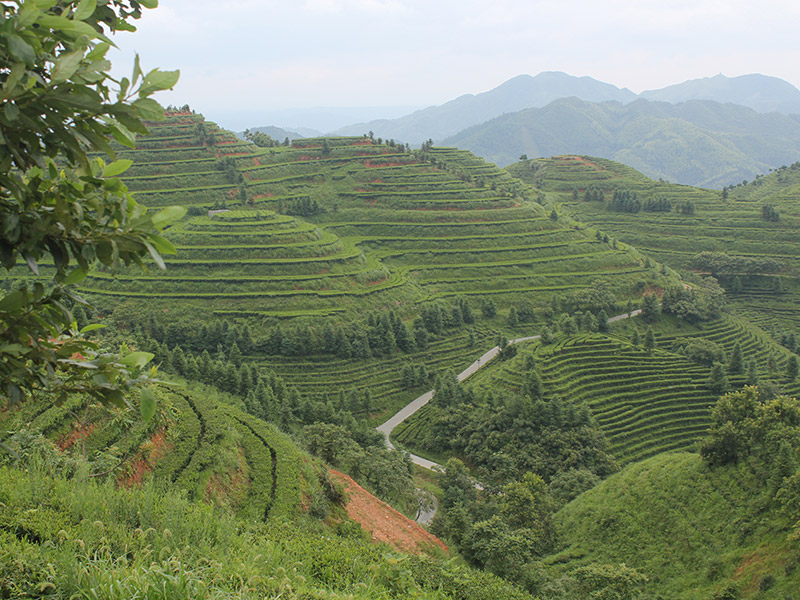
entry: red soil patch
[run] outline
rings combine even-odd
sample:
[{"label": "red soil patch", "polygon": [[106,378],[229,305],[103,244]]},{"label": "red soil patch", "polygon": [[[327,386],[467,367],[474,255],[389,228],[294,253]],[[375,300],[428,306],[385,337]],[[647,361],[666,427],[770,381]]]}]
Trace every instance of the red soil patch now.
[{"label": "red soil patch", "polygon": [[447,546],[439,539],[427,531],[422,526],[408,518],[367,492],[348,476],[331,469],[330,476],[343,485],[348,496],[348,500],[345,508],[349,516],[370,533],[374,541],[385,542],[397,550],[419,554],[423,553],[435,546],[447,551]]},{"label": "red soil patch", "polygon": [[[166,431],[162,428],[155,432],[151,437],[148,442],[144,443],[140,453],[136,459],[131,463],[127,474],[118,480],[118,484],[123,487],[132,487],[136,485],[140,485],[145,474],[151,471],[159,459],[160,459],[173,447],[166,443]],[[150,448],[143,448],[146,444]]]},{"label": "red soil patch", "polygon": [[88,438],[96,427],[96,423],[92,423],[83,428],[77,427],[57,441],[56,445],[61,451],[65,451],[72,447],[76,443],[80,440]]},{"label": "red soil patch", "polygon": [[665,290],[659,286],[646,286],[642,292],[642,296],[654,294],[660,299],[663,295]]}]

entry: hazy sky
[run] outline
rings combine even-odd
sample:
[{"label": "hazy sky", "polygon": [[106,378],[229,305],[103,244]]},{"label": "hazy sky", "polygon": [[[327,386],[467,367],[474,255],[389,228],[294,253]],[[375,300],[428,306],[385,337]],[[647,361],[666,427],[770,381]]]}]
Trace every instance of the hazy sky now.
[{"label": "hazy sky", "polygon": [[136,34],[121,34],[115,39],[123,52],[113,57],[117,72],[128,72],[134,50],[140,54],[144,68],[180,69],[183,77],[174,92],[159,96],[161,103],[188,104],[211,119],[233,128],[233,115],[286,108],[326,106],[424,106],[441,103],[465,93],[480,93],[520,74],[556,70],[578,76],[587,75],[637,92],[720,73],[730,76],[756,72],[781,77],[800,87],[800,3],[795,0],[570,0],[221,0],[162,0],[159,9],[145,12]]}]

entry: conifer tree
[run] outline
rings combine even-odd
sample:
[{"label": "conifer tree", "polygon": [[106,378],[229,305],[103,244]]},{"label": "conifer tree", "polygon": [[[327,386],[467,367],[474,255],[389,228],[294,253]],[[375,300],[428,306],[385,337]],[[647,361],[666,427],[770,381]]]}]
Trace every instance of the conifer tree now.
[{"label": "conifer tree", "polygon": [[746,385],[757,385],[759,381],[759,377],[758,368],[755,360],[751,359],[747,364],[746,377]]},{"label": "conifer tree", "polygon": [[724,394],[729,388],[729,383],[722,364],[716,362],[712,368],[708,382],[708,386],[711,390],[713,392],[717,394]]},{"label": "conifer tree", "polygon": [[800,370],[800,366],[798,363],[798,355],[791,355],[787,361],[786,374],[788,381],[792,382],[796,380],[798,376],[798,371]]},{"label": "conifer tree", "polygon": [[518,319],[516,307],[512,306],[509,311],[507,320],[507,324],[512,327],[517,326],[519,322]]},{"label": "conifer tree", "polygon": [[597,330],[602,333],[606,333],[609,331],[609,327],[608,316],[605,310],[601,309],[597,316]]},{"label": "conifer tree", "polygon": [[235,341],[230,347],[228,355],[228,360],[236,366],[238,367],[242,361],[242,354],[238,345]]},{"label": "conifer tree", "polygon": [[634,327],[633,330],[631,338],[631,343],[636,347],[638,347],[640,343],[640,335],[638,329],[639,328]]},{"label": "conifer tree", "polygon": [[654,294],[646,294],[642,300],[641,311],[642,309],[641,316],[642,320],[647,323],[653,323],[657,322],[660,316],[661,310],[658,300],[658,297]]},{"label": "conifer tree", "polygon": [[743,372],[743,364],[744,360],[743,358],[741,346],[739,342],[735,343],[728,365],[728,373],[733,374],[737,374]]},{"label": "conifer tree", "polygon": [[645,351],[650,352],[655,348],[655,335],[652,327],[648,327],[645,333],[643,343],[643,347]]}]

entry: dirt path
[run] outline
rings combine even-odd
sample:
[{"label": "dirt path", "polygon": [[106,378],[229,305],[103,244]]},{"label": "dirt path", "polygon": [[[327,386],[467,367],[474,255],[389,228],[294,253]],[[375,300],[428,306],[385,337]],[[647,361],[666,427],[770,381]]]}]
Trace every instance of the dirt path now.
[{"label": "dirt path", "polygon": [[345,508],[349,516],[371,534],[373,540],[387,543],[397,550],[419,554],[428,552],[437,546],[447,552],[447,547],[443,542],[423,528],[421,525],[406,517],[365,490],[348,476],[332,469],[330,473],[334,480],[343,484],[348,497]]}]

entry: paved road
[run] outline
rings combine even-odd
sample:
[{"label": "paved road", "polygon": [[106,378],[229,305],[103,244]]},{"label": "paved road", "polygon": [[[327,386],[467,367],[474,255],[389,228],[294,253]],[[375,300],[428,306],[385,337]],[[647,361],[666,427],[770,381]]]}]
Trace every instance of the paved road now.
[{"label": "paved road", "polygon": [[436,513],[438,509],[438,499],[433,495],[433,501],[431,507],[428,509],[423,511],[419,511],[415,519],[419,524],[427,526],[431,524]]},{"label": "paved road", "polygon": [[[389,437],[395,428],[427,404],[433,398],[434,390],[430,390],[412,401],[376,429],[384,435],[387,447],[395,449]],[[489,350],[462,372],[457,375],[457,381],[462,382],[493,360],[500,352],[499,345]],[[437,463],[413,454],[409,453],[409,457],[413,463],[427,469],[432,470],[443,467]],[[609,323],[615,322],[639,315],[642,310],[638,309],[631,312],[609,318]],[[541,335],[535,335],[510,340],[508,344],[516,344],[539,339]]]}]

